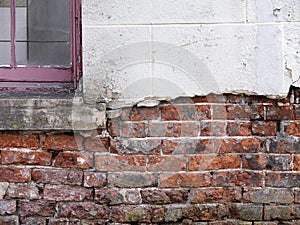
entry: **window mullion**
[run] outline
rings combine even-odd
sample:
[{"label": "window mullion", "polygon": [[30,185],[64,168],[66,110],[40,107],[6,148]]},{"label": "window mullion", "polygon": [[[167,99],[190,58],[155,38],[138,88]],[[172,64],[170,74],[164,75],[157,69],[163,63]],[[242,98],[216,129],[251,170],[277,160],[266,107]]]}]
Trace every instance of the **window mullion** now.
[{"label": "window mullion", "polygon": [[15,24],[16,24],[15,7],[15,0],[11,0],[11,7],[10,5],[11,13],[11,67],[16,67],[16,61],[15,44],[15,35],[16,29]]}]

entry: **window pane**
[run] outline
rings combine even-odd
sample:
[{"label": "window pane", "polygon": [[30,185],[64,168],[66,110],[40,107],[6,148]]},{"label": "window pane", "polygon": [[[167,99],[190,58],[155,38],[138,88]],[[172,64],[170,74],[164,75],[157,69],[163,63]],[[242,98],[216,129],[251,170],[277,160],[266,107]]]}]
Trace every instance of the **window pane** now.
[{"label": "window pane", "polygon": [[70,48],[70,0],[24,0],[20,0],[19,4],[16,8],[16,41],[19,45],[16,44],[16,56],[18,65],[38,65],[42,66],[51,65],[51,66],[55,65],[68,67],[71,65]]},{"label": "window pane", "polygon": [[10,0],[0,0],[0,22],[1,20],[0,27],[0,65],[10,65],[10,59],[11,61],[10,54],[11,56],[10,48],[11,50],[10,39],[10,34],[11,36],[10,27],[11,23],[10,16]]}]

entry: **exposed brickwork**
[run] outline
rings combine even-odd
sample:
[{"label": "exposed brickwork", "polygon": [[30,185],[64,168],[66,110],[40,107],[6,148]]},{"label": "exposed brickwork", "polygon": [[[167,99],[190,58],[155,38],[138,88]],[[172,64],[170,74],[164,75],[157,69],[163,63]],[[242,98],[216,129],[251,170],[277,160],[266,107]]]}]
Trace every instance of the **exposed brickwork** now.
[{"label": "exposed brickwork", "polygon": [[299,142],[300,124],[299,90],[295,88],[287,99],[275,100],[257,96],[228,95],[177,99],[152,108],[124,108],[119,118],[108,121],[108,134],[104,137],[96,134],[45,133],[1,132],[0,139],[0,225],[31,224],[54,225],[68,224],[81,225],[114,225],[145,224],[222,225],[228,224],[261,225],[300,224],[300,146]]}]

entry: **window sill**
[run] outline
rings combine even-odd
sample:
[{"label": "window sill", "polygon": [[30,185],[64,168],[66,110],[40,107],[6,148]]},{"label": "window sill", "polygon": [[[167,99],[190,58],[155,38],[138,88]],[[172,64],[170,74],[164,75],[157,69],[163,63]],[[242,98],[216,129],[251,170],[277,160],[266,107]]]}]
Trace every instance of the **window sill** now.
[{"label": "window sill", "polygon": [[73,130],[92,130],[105,127],[105,104],[101,103],[95,104],[85,104],[82,97],[74,94],[64,93],[12,93],[2,92],[0,95],[0,130],[62,130],[66,131]]}]

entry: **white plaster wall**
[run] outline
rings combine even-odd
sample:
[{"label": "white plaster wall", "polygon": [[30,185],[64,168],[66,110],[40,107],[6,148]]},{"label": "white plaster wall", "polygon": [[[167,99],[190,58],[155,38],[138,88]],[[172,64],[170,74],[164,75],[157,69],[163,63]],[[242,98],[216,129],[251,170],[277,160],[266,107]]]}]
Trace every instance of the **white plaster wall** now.
[{"label": "white plaster wall", "polygon": [[149,97],[154,98],[174,98],[180,96],[205,95],[209,93],[247,93],[280,97],[285,96],[288,92],[290,85],[300,86],[300,0],[295,0],[82,0],[83,44],[83,68],[84,90],[85,97],[91,101],[98,100],[109,100],[113,98],[127,102],[137,102]]}]

